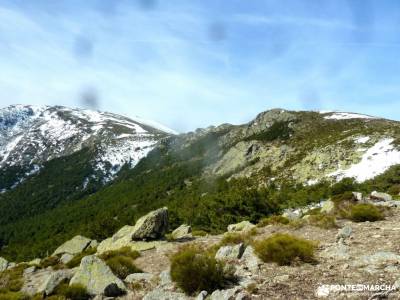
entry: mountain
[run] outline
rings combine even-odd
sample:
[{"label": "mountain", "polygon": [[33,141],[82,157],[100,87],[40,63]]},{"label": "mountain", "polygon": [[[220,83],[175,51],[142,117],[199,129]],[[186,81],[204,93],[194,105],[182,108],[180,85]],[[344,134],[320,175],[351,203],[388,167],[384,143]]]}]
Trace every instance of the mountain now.
[{"label": "mountain", "polygon": [[[146,127],[139,122],[128,121],[146,130],[146,139],[150,136],[152,151],[143,151],[143,156],[134,156],[134,151],[122,151],[129,156],[126,166],[117,165],[118,173],[99,167],[107,156],[100,144],[116,151],[123,146],[115,145],[117,137],[128,133],[119,131],[128,122],[125,118],[98,112],[111,126],[106,125],[97,117],[89,118],[93,112],[55,108],[46,108],[45,116],[54,110],[64,118],[72,117],[79,124],[80,132],[98,132],[87,140],[93,140],[93,144],[82,141],[86,135],[81,133],[74,143],[80,147],[63,147],[65,156],[43,154],[48,148],[42,148],[31,162],[37,164],[40,170],[0,195],[0,235],[1,255],[15,259],[23,259],[41,256],[74,235],[81,234],[99,240],[108,237],[125,224],[133,224],[137,218],[151,210],[168,205],[172,227],[185,223],[191,224],[194,228],[214,232],[221,232],[227,225],[246,219],[256,222],[263,217],[281,212],[285,208],[303,206],[328,198],[337,191],[352,189],[368,193],[375,189],[385,191],[400,184],[400,153],[399,148],[400,122],[353,113],[335,112],[299,112],[276,109],[264,112],[248,123],[241,125],[225,124],[179,135],[175,135]],[[101,180],[93,180],[83,189],[85,179],[100,176]],[[36,114],[33,109],[29,117],[21,116],[21,120],[30,119]],[[40,127],[45,117],[33,121]],[[92,128],[96,124],[103,127],[99,132]],[[10,141],[16,138],[15,134],[9,134]],[[51,135],[43,134],[43,142]],[[91,120],[89,125],[85,126],[85,120]],[[39,157],[48,157],[43,163]],[[67,149],[78,149],[69,153]],[[107,160],[111,166],[114,160]]]},{"label": "mountain", "polygon": [[45,163],[57,158],[69,156],[85,148],[90,148],[92,152],[89,162],[93,170],[84,180],[83,188],[93,181],[107,182],[113,179],[123,166],[127,164],[132,167],[153,148],[157,141],[169,135],[172,131],[159,127],[152,126],[145,123],[108,113],[86,110],[44,106],[29,106],[15,105],[0,110],[0,168],[2,172],[0,183],[0,191],[5,191],[16,186],[27,178],[39,172]]}]

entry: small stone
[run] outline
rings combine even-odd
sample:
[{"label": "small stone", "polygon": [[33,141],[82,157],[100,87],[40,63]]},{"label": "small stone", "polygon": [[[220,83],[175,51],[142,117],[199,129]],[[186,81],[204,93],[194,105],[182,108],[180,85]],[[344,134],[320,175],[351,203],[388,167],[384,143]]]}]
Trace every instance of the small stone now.
[{"label": "small stone", "polygon": [[350,237],[352,233],[352,228],[349,226],[347,225],[345,226],[339,230],[336,236],[336,241],[344,241]]},{"label": "small stone", "polygon": [[259,271],[260,267],[261,264],[262,266],[262,262],[260,258],[256,255],[253,247],[251,246],[247,246],[241,258],[241,260],[244,264],[246,268],[252,272],[256,272]]},{"label": "small stone", "polygon": [[379,192],[375,191],[374,190],[371,194],[371,199],[374,199],[380,201],[392,201],[392,196],[386,193]]},{"label": "small stone", "polygon": [[205,300],[208,294],[208,292],[206,291],[201,291],[197,297],[196,296],[196,300]]}]

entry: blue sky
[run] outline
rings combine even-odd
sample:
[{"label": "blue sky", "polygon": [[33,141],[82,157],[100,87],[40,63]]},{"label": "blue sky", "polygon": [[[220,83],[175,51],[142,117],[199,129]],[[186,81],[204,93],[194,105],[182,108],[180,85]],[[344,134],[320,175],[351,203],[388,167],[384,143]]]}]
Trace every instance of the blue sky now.
[{"label": "blue sky", "polygon": [[259,112],[272,108],[355,111],[399,120],[400,97],[400,1],[338,0],[291,0],[132,0],[128,1],[108,0],[31,1],[19,0],[10,1],[0,0],[0,106],[18,103],[60,105],[75,107],[92,107],[129,116],[138,116],[155,120],[179,131],[185,131],[226,122],[236,124],[249,121]]}]

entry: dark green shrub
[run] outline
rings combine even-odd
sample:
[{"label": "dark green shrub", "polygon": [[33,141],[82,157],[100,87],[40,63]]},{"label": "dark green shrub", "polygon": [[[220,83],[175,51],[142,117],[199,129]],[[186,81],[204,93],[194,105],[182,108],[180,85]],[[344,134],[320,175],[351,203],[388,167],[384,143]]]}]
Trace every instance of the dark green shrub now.
[{"label": "dark green shrub", "polygon": [[394,196],[396,196],[400,195],[400,184],[394,184],[396,185],[392,185],[388,190],[388,193]]},{"label": "dark green shrub", "polygon": [[192,295],[203,290],[205,290],[211,293],[215,290],[224,287],[228,281],[235,279],[232,274],[224,268],[224,264],[214,258],[214,256],[198,246],[189,245],[183,248],[177,253],[170,257],[171,267],[171,278],[183,291],[189,295]]},{"label": "dark green shrub", "polygon": [[74,256],[66,265],[69,268],[73,268],[79,266],[81,261],[83,257],[90,255],[95,254],[97,250],[95,249],[97,248],[90,248]]},{"label": "dark green shrub", "polygon": [[20,292],[3,292],[5,293],[0,292],[0,300],[28,300],[30,299],[29,296],[26,295]]},{"label": "dark green shrub", "polygon": [[273,235],[265,240],[258,241],[254,243],[254,247],[257,254],[264,262],[274,262],[280,265],[290,265],[297,260],[305,262],[314,262],[314,256],[315,244],[312,242],[286,234],[282,234],[278,233]]},{"label": "dark green shrub", "polygon": [[[23,272],[26,267],[28,267],[24,264],[22,264],[10,269],[6,270],[0,273],[0,293],[5,294],[3,293],[11,292],[18,292],[22,288],[23,284]],[[11,298],[12,293],[10,295]]]},{"label": "dark green shrub", "polygon": [[325,214],[313,214],[315,215],[310,215],[308,219],[309,224],[315,226],[325,229],[326,229],[337,228],[336,219],[334,216]]},{"label": "dark green shrub", "polygon": [[343,178],[342,180],[332,185],[331,190],[331,194],[334,195],[338,195],[342,194],[346,192],[351,192],[355,190],[356,190],[356,183],[354,178]]},{"label": "dark green shrub", "polygon": [[42,259],[38,267],[41,268],[46,268],[50,266],[56,269],[62,268],[61,267],[61,265],[59,257],[55,256],[49,256],[51,257],[47,257],[43,259]]},{"label": "dark green shrub", "polygon": [[110,258],[105,261],[107,265],[108,265],[115,275],[121,279],[125,279],[129,274],[135,273],[139,273],[143,272],[142,270],[135,266],[133,259],[130,258],[125,256],[115,256],[111,258]]},{"label": "dark green shrub", "polygon": [[352,221],[359,222],[371,221],[371,222],[380,220],[384,219],[384,217],[381,211],[375,206],[371,204],[359,204],[352,206],[350,210],[350,218]]},{"label": "dark green shrub", "polygon": [[192,233],[192,235],[196,237],[201,237],[209,235],[207,234],[209,233],[203,230],[193,230]]},{"label": "dark green shrub", "polygon": [[133,260],[139,257],[140,257],[140,253],[137,251],[132,250],[130,247],[122,247],[121,249],[115,250],[105,252],[100,255],[101,259],[105,260],[105,261],[111,258],[118,256],[122,256],[130,258]]},{"label": "dark green shrub", "polygon": [[255,228],[251,229],[253,230],[242,232],[229,232],[224,234],[222,239],[220,243],[219,244],[220,246],[227,245],[231,245],[238,244],[242,243],[247,245],[248,244],[253,240],[253,236],[257,233]]},{"label": "dark green shrub", "polygon": [[75,300],[86,300],[90,299],[90,296],[87,291],[85,287],[79,284],[68,285],[68,283],[62,283],[55,289],[53,297],[54,296],[63,296],[68,299]]},{"label": "dark green shrub", "polygon": [[111,269],[115,275],[121,279],[123,279],[130,274],[135,273],[140,273],[143,271],[134,265],[134,260],[140,256],[140,254],[138,251],[134,251],[129,247],[123,247],[123,248],[116,250],[104,252],[104,253],[100,255],[100,258],[104,260]]},{"label": "dark green shrub", "polygon": [[289,224],[290,221],[287,218],[280,215],[275,215],[265,218],[261,219],[261,221],[256,225],[259,227],[264,227],[268,225],[285,224],[283,225]]}]

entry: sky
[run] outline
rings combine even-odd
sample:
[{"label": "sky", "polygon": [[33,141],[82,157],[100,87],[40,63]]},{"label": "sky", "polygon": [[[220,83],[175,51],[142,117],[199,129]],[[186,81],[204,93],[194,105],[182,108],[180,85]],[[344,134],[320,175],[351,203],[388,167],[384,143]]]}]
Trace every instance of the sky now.
[{"label": "sky", "polygon": [[58,105],[96,109],[154,120],[181,132],[223,123],[239,124],[249,121],[262,111],[273,108],[300,110],[335,110],[356,112],[400,120],[400,35],[400,0],[151,0],[66,0],[62,1],[46,0],[0,0],[0,108],[13,104]]}]

